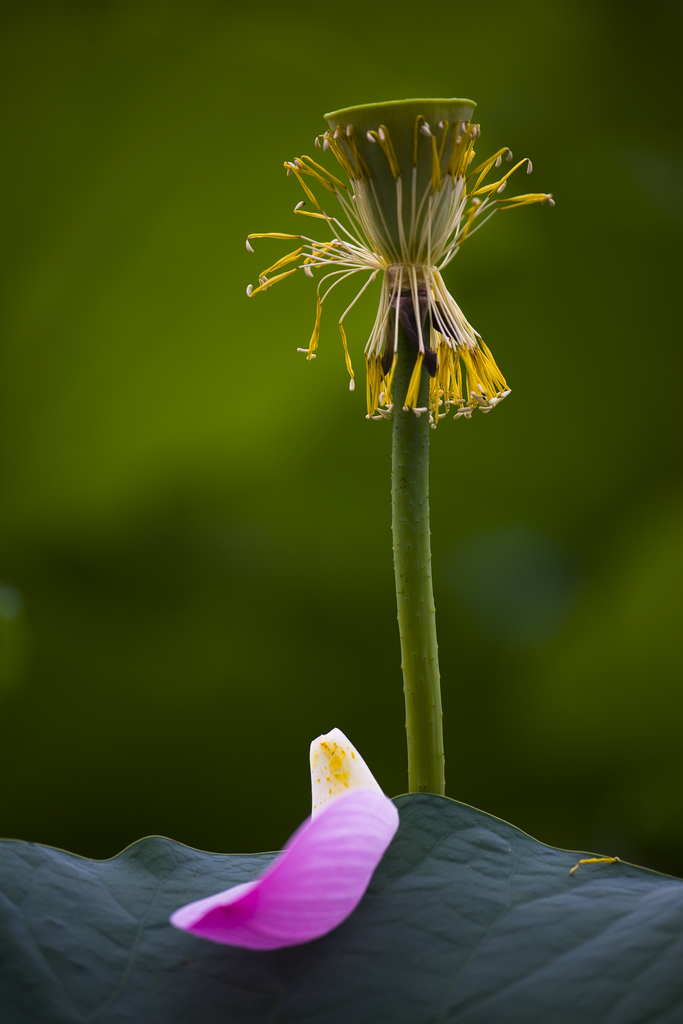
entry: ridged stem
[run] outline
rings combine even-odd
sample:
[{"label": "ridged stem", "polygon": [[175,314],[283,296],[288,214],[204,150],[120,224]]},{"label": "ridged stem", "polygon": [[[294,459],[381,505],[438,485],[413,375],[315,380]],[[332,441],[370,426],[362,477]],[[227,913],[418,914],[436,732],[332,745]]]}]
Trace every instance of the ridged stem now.
[{"label": "ridged stem", "polygon": [[[429,511],[429,417],[426,411],[418,417],[412,410],[404,411],[403,404],[415,363],[415,355],[402,329],[399,338],[398,359],[393,379],[392,484],[392,526],[395,576],[404,686],[408,755],[409,791],[445,794],[445,784],[442,715],[434,600],[432,586]],[[418,405],[423,408],[428,405],[429,376],[423,369]]]}]

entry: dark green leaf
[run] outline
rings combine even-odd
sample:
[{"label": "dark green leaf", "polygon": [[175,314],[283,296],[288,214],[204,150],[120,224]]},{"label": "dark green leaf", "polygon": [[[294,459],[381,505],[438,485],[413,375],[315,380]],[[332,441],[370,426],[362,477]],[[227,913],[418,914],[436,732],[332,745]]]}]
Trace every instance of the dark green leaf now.
[{"label": "dark green leaf", "polygon": [[200,852],[159,837],[141,840],[110,861],[95,862],[35,844],[7,841],[0,844],[0,1002],[3,1024],[124,1024],[291,1024],[299,1022],[334,1024],[508,1024],[675,1024],[683,1021],[683,881],[623,863],[586,865],[568,874],[580,855],[544,846],[503,821],[443,797],[414,795],[397,798],[402,825],[358,910],[335,932],[309,945],[262,954],[219,946],[177,931],[168,924],[168,914],[182,904],[255,877],[274,855],[226,856]]}]

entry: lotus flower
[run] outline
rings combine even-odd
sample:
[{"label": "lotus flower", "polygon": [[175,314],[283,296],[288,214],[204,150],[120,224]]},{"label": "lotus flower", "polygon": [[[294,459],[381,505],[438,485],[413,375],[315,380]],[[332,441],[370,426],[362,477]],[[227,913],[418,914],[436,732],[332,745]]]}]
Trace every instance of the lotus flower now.
[{"label": "lotus flower", "polygon": [[398,813],[392,801],[385,796],[359,753],[340,730],[336,729],[312,741],[310,756],[312,792],[312,813],[289,840],[278,857],[259,878],[189,904],[174,912],[170,919],[173,926],[222,944],[262,950],[301,944],[324,935],[344,921],[360,902],[374,871],[398,828]]}]

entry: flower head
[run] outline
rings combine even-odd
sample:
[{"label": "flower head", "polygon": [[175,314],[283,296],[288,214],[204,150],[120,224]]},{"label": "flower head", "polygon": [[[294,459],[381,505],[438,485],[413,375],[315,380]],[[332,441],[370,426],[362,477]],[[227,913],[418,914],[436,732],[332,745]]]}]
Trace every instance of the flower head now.
[{"label": "flower head", "polygon": [[[422,367],[431,377],[429,404],[433,425],[454,405],[456,417],[469,417],[476,407],[487,413],[509,393],[507,384],[480,335],[469,323],[443,281],[442,273],[464,242],[496,212],[534,203],[555,203],[549,193],[534,193],[502,198],[511,174],[524,165],[529,174],[532,164],[526,157],[486,184],[490,172],[513,160],[506,146],[472,168],[480,127],[471,121],[476,103],[461,99],[427,99],[353,107],[325,115],[331,128],[316,139],[316,146],[332,152],[348,177],[349,186],[308,155],[284,163],[288,173],[296,176],[307,198],[296,206],[295,213],[326,223],[333,237],[322,242],[302,234],[258,233],[250,235],[246,247],[253,252],[250,239],[263,238],[294,239],[301,244],[262,273],[257,288],[247,287],[249,296],[257,294],[301,269],[311,278],[316,270],[324,272],[318,283],[315,325],[308,347],[300,350],[314,360],[319,338],[322,307],[335,285],[355,274],[368,274],[355,297],[338,320],[352,389],[356,385],[344,327],[345,316],[376,278],[382,279],[379,308],[365,348],[368,417],[379,419],[391,415],[393,379],[401,325],[415,352],[415,365],[403,407],[421,413],[417,406]],[[321,189],[338,200],[342,219],[330,212],[319,197]]]},{"label": "flower head", "polygon": [[360,902],[375,869],[398,828],[398,813],[393,803],[383,793],[361,757],[341,731],[336,728],[311,743],[312,816],[293,834],[281,853],[259,878],[184,906],[171,915],[172,925],[216,942],[262,950],[300,944],[322,936],[342,923]]}]

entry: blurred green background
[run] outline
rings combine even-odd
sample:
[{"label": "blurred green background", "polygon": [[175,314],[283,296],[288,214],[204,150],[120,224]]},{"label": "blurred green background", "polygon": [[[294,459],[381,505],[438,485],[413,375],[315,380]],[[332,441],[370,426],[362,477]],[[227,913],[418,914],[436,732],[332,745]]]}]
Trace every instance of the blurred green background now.
[{"label": "blurred green background", "polygon": [[[680,237],[683,221],[678,2],[541,2],[413,5],[235,4],[220,1],[26,2],[3,6],[3,275],[0,423],[0,833],[106,858],[143,834],[160,833],[194,846],[232,852],[278,848],[308,811],[308,741],[335,725],[349,733],[390,795],[407,788],[402,697],[389,530],[390,428],[365,421],[363,387],[350,395],[335,321],[345,296],[326,308],[318,360],[309,365],[294,349],[308,343],[314,315],[314,285],[302,275],[249,302],[244,286],[286,249],[265,240],[251,257],[243,244],[248,231],[301,230],[292,210],[301,195],[281,163],[312,148],[324,111],[357,103],[415,96],[470,96],[478,102],[481,157],[505,144],[534,160],[534,175],[515,186],[554,192],[556,208],[534,207],[495,219],[463,248],[446,275],[451,289],[496,356],[514,394],[492,415],[445,423],[432,433],[432,535],[444,694],[448,793],[513,822],[546,843],[610,853],[683,874],[683,802],[681,620],[683,601],[683,490],[680,465]],[[346,321],[357,368],[374,310],[370,296]]]}]

